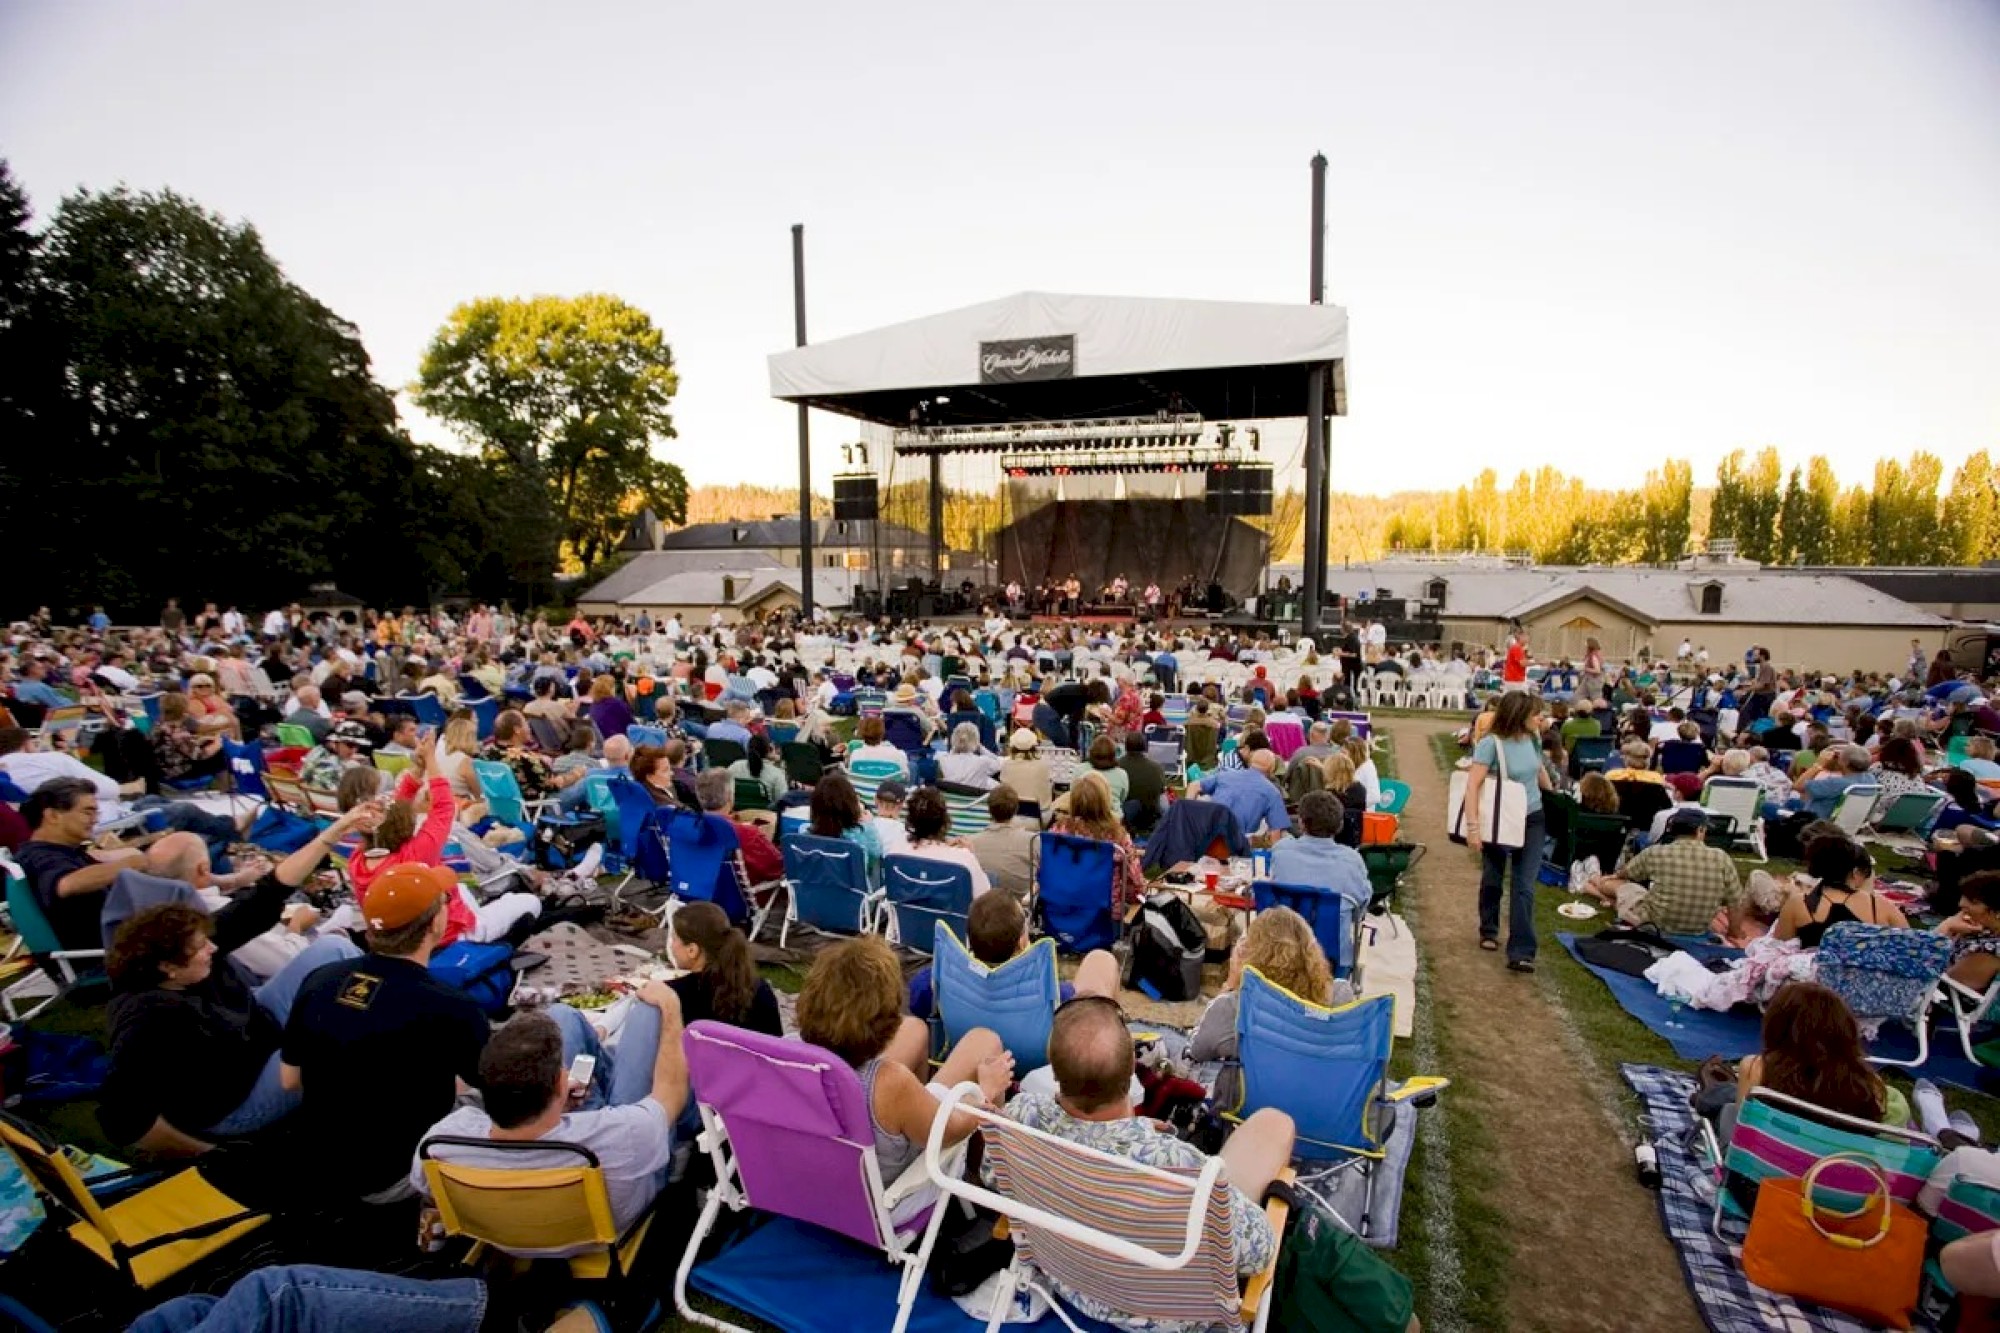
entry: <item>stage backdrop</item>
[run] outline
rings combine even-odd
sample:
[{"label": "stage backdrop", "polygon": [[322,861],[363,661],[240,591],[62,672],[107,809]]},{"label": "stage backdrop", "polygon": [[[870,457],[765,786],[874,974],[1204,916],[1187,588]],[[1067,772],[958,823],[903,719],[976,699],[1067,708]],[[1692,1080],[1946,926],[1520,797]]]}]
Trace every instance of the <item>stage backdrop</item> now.
[{"label": "stage backdrop", "polygon": [[1204,587],[1213,580],[1240,598],[1255,593],[1267,561],[1267,535],[1248,521],[1206,512],[1200,481],[1189,477],[1136,475],[1018,479],[1006,481],[1006,525],[998,532],[1001,582],[1017,579],[1028,588],[1075,573],[1089,597],[1120,573],[1139,591],[1151,580],[1169,592],[1190,574]]}]

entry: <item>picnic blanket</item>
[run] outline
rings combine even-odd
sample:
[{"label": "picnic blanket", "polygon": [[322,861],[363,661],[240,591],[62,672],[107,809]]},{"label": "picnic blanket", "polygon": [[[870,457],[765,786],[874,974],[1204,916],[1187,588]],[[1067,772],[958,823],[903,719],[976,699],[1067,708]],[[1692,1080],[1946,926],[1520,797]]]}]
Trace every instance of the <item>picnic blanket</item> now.
[{"label": "picnic blanket", "polygon": [[[1713,1208],[1698,1189],[1697,1180],[1708,1175],[1686,1146],[1696,1120],[1687,1100],[1695,1085],[1691,1077],[1655,1066],[1624,1064],[1620,1073],[1642,1102],[1653,1133],[1663,1183],[1658,1195],[1664,1230],[1677,1253],[1696,1305],[1712,1333],[1864,1333],[1873,1327],[1839,1313],[1779,1296],[1749,1282],[1742,1271],[1737,1248],[1717,1238],[1709,1228]],[[1919,1314],[1913,1326],[1918,1333],[1932,1333],[1936,1326]]]},{"label": "picnic blanket", "polygon": [[[1761,1049],[1761,1014],[1744,1006],[1721,1012],[1686,1007],[1677,1014],[1649,981],[1589,964],[1577,953],[1577,935],[1558,934],[1558,939],[1570,955],[1607,985],[1623,1010],[1671,1045],[1679,1057],[1695,1063],[1711,1054],[1734,1060]],[[1941,1021],[1932,1033],[1928,1059],[1914,1074],[1974,1091],[2000,1094],[2000,1072],[1965,1060],[1954,1026]],[[1878,1057],[1913,1059],[1917,1048],[1914,1036],[1899,1024],[1885,1024],[1869,1051]],[[1688,951],[1698,958],[1727,957],[1736,953],[1721,946],[1694,944]]]}]

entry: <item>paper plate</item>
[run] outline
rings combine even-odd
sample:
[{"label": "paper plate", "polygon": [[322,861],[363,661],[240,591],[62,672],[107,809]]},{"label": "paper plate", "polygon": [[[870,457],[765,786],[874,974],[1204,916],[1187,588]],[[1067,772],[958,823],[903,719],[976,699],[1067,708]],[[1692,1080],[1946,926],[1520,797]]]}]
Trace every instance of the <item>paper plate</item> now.
[{"label": "paper plate", "polygon": [[1556,909],[1557,913],[1563,917],[1575,920],[1587,920],[1593,918],[1597,913],[1597,909],[1580,901],[1572,901],[1559,904]]}]

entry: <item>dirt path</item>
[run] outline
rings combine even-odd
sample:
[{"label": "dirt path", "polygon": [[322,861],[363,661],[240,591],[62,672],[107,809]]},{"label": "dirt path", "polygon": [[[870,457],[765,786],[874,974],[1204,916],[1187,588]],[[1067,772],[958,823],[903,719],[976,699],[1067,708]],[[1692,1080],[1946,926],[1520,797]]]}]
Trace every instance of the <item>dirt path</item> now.
[{"label": "dirt path", "polygon": [[[1511,1326],[1523,1330],[1619,1330],[1623,1333],[1668,1333],[1702,1328],[1660,1223],[1655,1199],[1634,1182],[1630,1144],[1614,1118],[1603,1072],[1583,1068],[1560,1016],[1532,977],[1506,972],[1502,955],[1477,948],[1477,862],[1442,837],[1447,785],[1430,754],[1434,722],[1390,719],[1400,775],[1413,789],[1402,821],[1433,848],[1414,873],[1422,948],[1448,1064],[1441,1072],[1456,1080],[1447,1096],[1472,1100],[1498,1148],[1496,1197],[1489,1201],[1510,1221],[1514,1258],[1507,1290]],[[1461,1257],[1468,1269],[1493,1260],[1470,1253]]]}]

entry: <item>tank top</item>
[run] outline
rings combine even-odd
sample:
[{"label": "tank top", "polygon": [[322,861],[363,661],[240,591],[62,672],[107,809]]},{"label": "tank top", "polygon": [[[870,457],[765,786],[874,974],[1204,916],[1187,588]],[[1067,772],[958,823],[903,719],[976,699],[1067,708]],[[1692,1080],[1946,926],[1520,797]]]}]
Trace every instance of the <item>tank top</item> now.
[{"label": "tank top", "polygon": [[881,1181],[885,1188],[896,1180],[922,1155],[923,1147],[902,1135],[885,1130],[876,1119],[874,1104],[875,1081],[883,1060],[879,1056],[866,1062],[859,1071],[867,1104]]},{"label": "tank top", "polygon": [[[1824,920],[1812,920],[1798,929],[1796,937],[1801,948],[1817,948],[1826,930],[1832,926],[1844,922],[1862,923],[1862,919],[1852,911],[1846,898],[1833,904]],[[1816,918],[1825,889],[1816,887],[1805,895],[1804,902],[1810,914]]]}]

